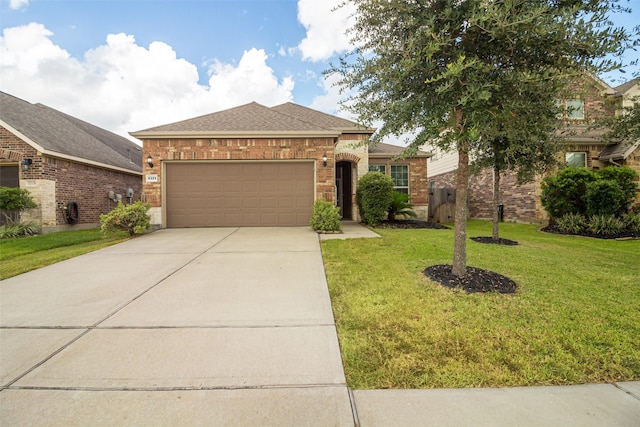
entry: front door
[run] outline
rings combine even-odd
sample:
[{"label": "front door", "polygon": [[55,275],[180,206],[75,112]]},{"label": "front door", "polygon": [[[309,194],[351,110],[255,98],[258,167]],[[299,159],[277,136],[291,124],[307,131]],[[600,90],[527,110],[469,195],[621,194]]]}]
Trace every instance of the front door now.
[{"label": "front door", "polygon": [[343,219],[352,219],[352,206],[353,202],[352,193],[352,163],[345,161],[340,161],[336,163],[336,178],[337,200],[338,207],[340,208],[340,213]]}]

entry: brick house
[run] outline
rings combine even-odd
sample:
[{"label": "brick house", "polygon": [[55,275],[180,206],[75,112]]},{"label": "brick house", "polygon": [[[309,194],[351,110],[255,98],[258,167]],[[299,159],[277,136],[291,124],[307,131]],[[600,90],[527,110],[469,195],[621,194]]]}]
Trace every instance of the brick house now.
[{"label": "brick house", "polygon": [[305,226],[309,224],[313,202],[321,198],[336,203],[345,219],[358,219],[355,192],[358,179],[372,168],[383,171],[394,179],[398,190],[409,193],[417,210],[425,213],[428,201],[426,177],[427,152],[406,160],[395,159],[400,148],[384,143],[370,149],[367,142],[375,129],[361,127],[354,122],[291,103],[267,107],[254,102],[249,104],[178,122],[130,133],[143,142],[144,177],[143,182],[143,199],[151,204],[152,224],[163,227],[240,226]]},{"label": "brick house", "polygon": [[139,199],[142,187],[141,148],[132,141],[41,104],[33,104],[0,91],[0,186],[25,188],[30,192],[38,207],[24,213],[22,219],[40,225],[43,232],[56,231],[71,227],[89,228],[99,226],[99,215],[111,211],[119,197],[128,202]]},{"label": "brick house", "polygon": [[[582,80],[575,83],[571,88],[569,98],[560,101],[567,111],[562,119],[563,128],[561,132],[567,132],[563,142],[563,150],[559,154],[566,164],[572,166],[581,166],[596,170],[612,165],[627,166],[635,169],[640,175],[640,141],[628,141],[608,142],[602,139],[603,131],[588,128],[598,117],[611,116],[618,114],[622,105],[630,105],[634,97],[640,94],[639,80],[635,79],[614,89],[598,78],[587,76]],[[508,221],[538,223],[542,223],[548,220],[548,215],[540,203],[541,185],[541,177],[537,178],[534,182],[518,185],[514,173],[503,173],[500,181],[501,202],[504,206],[504,219]],[[492,219],[493,173],[491,169],[485,169],[470,178],[469,191],[469,218]],[[433,148],[434,155],[429,160],[429,186],[432,192],[436,189],[456,187],[455,171],[457,164],[457,152],[447,153]]]}]

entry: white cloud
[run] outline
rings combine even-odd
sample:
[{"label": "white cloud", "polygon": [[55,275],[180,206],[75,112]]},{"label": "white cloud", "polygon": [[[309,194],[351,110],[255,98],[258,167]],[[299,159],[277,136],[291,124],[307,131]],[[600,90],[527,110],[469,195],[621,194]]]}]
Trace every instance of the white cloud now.
[{"label": "white cloud", "polygon": [[272,70],[266,63],[267,56],[264,50],[253,48],[245,52],[237,66],[216,62],[210,68],[209,95],[217,104],[228,107],[255,101],[269,105],[291,101],[293,99],[292,92],[295,84],[291,77],[285,77],[280,83]]},{"label": "white cloud", "polygon": [[[318,61],[330,58],[333,54],[343,52],[349,49],[351,45],[345,31],[352,26],[352,17],[355,11],[355,7],[352,3],[341,0],[298,0],[298,19],[307,30],[307,35],[298,46],[304,60]],[[337,7],[343,3],[343,7]]]},{"label": "white cloud", "polygon": [[340,86],[338,86],[339,76],[334,74],[323,77],[319,82],[319,86],[323,89],[323,95],[316,96],[309,107],[318,110],[323,111],[329,114],[334,114],[352,121],[355,118],[349,112],[339,107],[340,100],[346,99],[348,95],[341,92]]},{"label": "white cloud", "polygon": [[29,2],[29,0],[9,0],[9,5],[10,9],[15,10],[28,6]]},{"label": "white cloud", "polygon": [[161,42],[153,42],[147,47],[139,46],[132,35],[120,34],[108,34],[105,44],[87,51],[81,59],[74,58],[65,50],[49,40],[52,33],[41,24],[32,23],[24,26],[5,29],[0,40],[0,90],[34,103],[39,102],[117,133],[126,136],[128,132],[176,121],[254,101],[269,105],[291,101],[294,82],[290,76],[279,80],[267,63],[267,56],[263,50],[251,49],[245,52],[237,65],[215,62],[209,67],[209,85],[198,84],[199,78],[197,67],[178,56],[171,46]]}]

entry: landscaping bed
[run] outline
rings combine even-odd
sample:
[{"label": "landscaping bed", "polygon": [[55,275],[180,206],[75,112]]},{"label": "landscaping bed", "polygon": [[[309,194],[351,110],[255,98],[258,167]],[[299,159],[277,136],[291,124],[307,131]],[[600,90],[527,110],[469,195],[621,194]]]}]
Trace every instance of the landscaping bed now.
[{"label": "landscaping bed", "polygon": [[450,229],[446,226],[438,223],[429,222],[425,220],[415,219],[397,219],[393,222],[386,220],[377,225],[375,228],[390,229]]},{"label": "landscaping bed", "polygon": [[541,231],[549,233],[567,235],[588,237],[600,239],[640,239],[640,232],[629,230],[622,230],[616,233],[608,234],[601,234],[591,233],[587,231],[583,231],[579,233],[565,233],[560,230],[558,226],[551,225],[541,229]]}]

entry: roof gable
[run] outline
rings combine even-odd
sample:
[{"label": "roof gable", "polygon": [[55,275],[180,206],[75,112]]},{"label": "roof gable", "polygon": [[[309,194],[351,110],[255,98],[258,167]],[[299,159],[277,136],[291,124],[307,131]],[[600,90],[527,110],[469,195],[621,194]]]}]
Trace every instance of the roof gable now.
[{"label": "roof gable", "polygon": [[10,131],[19,133],[21,138],[26,138],[25,142],[47,155],[57,156],[81,162],[85,161],[89,163],[104,167],[112,167],[138,173],[142,170],[141,148],[130,140],[66,114],[42,104],[33,104],[0,91],[0,119],[8,126]]}]

